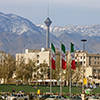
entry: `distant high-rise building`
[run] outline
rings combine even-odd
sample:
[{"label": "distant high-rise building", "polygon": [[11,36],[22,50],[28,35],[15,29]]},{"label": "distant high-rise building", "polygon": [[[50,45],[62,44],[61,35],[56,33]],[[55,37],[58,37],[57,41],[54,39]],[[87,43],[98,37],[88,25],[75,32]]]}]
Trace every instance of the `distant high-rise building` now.
[{"label": "distant high-rise building", "polygon": [[46,48],[50,48],[50,42],[49,31],[49,27],[52,22],[49,17],[43,22],[45,23],[47,27],[46,40]]}]

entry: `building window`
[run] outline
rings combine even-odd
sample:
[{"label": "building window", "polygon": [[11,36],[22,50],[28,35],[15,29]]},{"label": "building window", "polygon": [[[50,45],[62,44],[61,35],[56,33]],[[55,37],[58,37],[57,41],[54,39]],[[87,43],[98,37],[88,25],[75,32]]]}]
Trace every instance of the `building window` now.
[{"label": "building window", "polygon": [[84,63],[85,65],[85,60]]},{"label": "building window", "polygon": [[90,76],[89,74],[89,78],[92,78],[91,74]]},{"label": "building window", "polygon": [[96,62],[93,63],[96,64]]},{"label": "building window", "polygon": [[98,62],[97,62],[98,64],[100,63]]},{"label": "building window", "polygon": [[2,54],[1,57],[2,59]]},{"label": "building window", "polygon": [[39,55],[36,56],[39,57]]},{"label": "building window", "polygon": [[96,57],[93,58],[96,59]]},{"label": "building window", "polygon": [[85,55],[84,58],[85,60]]},{"label": "building window", "polygon": [[98,58],[99,60],[99,57]]},{"label": "building window", "polygon": [[37,60],[37,63],[39,63],[39,60]]},{"label": "building window", "polygon": [[100,76],[98,74],[98,79],[100,79]]},{"label": "building window", "polygon": [[85,68],[84,71],[85,73]]},{"label": "building window", "polygon": [[88,58],[91,59],[91,57]]},{"label": "building window", "polygon": [[100,73],[100,70],[98,70],[98,73]]},{"label": "building window", "polygon": [[91,61],[89,61],[89,65],[91,65]]},{"label": "building window", "polygon": [[94,79],[98,78],[96,77],[98,76],[93,76]]},{"label": "building window", "polygon": [[2,61],[5,63],[5,60]]},{"label": "building window", "polygon": [[39,58],[39,55],[37,55],[37,58]]},{"label": "building window", "polygon": [[76,67],[77,66],[77,62],[75,62]]},{"label": "building window", "polygon": [[82,59],[82,57],[79,58]]},{"label": "building window", "polygon": [[82,66],[82,61],[80,63]]},{"label": "building window", "polygon": [[93,69],[93,73],[96,73],[96,69]]}]

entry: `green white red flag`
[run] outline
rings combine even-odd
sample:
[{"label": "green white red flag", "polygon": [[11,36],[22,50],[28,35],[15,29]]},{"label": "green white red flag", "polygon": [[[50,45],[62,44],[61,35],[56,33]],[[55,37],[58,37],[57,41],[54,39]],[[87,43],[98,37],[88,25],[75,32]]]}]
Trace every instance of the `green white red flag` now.
[{"label": "green white red flag", "polygon": [[56,59],[55,54],[55,48],[52,42],[51,44],[51,67],[52,69],[56,69],[55,62]]},{"label": "green white red flag", "polygon": [[74,49],[74,44],[71,43],[71,60],[72,60],[71,64],[71,68],[75,70],[76,70],[75,64],[75,60]]},{"label": "green white red flag", "polygon": [[62,64],[62,69],[66,69],[67,64],[66,61],[66,52],[65,47],[62,43],[61,45],[61,52]]}]

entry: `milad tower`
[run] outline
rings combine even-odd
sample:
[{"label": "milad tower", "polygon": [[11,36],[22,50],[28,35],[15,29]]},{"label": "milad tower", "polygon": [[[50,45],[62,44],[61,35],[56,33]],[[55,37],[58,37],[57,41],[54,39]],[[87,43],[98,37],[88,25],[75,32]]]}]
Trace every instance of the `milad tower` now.
[{"label": "milad tower", "polygon": [[46,38],[46,48],[50,48],[50,41],[49,30],[49,26],[50,26],[52,22],[49,17],[43,22],[45,23],[47,27]]}]

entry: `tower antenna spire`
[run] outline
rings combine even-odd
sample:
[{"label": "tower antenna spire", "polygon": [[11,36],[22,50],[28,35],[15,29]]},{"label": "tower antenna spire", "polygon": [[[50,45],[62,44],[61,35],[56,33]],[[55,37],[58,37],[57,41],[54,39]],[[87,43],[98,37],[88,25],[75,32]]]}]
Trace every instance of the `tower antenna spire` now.
[{"label": "tower antenna spire", "polygon": [[49,18],[49,4],[48,2],[47,9],[47,15]]},{"label": "tower antenna spire", "polygon": [[49,28],[52,22],[49,17],[49,4],[48,2],[47,11],[47,16],[48,16],[46,20],[43,22],[45,23],[47,27],[46,40],[46,48],[49,48],[50,46],[50,38],[49,33],[50,35],[49,31]]}]

